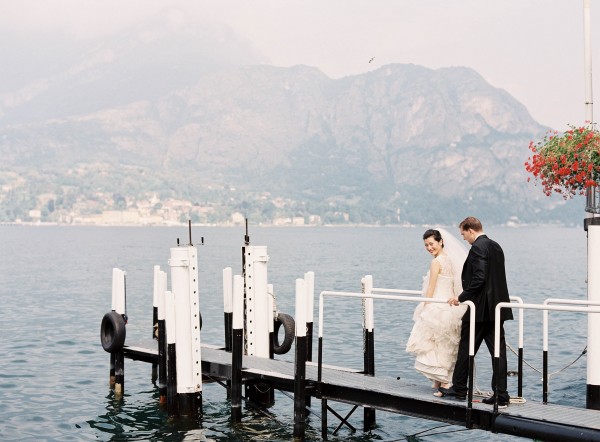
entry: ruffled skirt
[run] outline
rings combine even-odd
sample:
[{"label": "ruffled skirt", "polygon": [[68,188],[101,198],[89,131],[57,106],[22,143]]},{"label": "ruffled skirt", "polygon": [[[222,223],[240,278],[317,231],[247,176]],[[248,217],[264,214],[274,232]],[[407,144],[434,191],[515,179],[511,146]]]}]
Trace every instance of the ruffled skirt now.
[{"label": "ruffled skirt", "polygon": [[460,339],[461,319],[467,308],[463,306],[452,306],[440,303],[420,303],[416,308],[413,318],[415,322],[406,346],[406,351],[416,354],[415,369],[431,380],[443,383],[451,383],[455,363]]}]

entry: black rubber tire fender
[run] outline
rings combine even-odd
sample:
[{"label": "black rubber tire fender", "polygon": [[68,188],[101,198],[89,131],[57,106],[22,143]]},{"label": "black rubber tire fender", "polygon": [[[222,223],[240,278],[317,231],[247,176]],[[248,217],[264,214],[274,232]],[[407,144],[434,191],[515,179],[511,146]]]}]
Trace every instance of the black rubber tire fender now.
[{"label": "black rubber tire fender", "polygon": [[[292,316],[284,313],[278,313],[277,317],[274,322],[273,343],[273,352],[280,355],[285,354],[291,349],[295,336],[295,322]],[[281,344],[279,342],[279,328],[283,325],[284,329],[284,338]]]},{"label": "black rubber tire fender", "polygon": [[101,342],[103,349],[107,352],[112,353],[121,350],[124,346],[126,335],[126,325],[125,320],[122,315],[114,311],[112,311],[105,314],[102,320],[100,334]]}]

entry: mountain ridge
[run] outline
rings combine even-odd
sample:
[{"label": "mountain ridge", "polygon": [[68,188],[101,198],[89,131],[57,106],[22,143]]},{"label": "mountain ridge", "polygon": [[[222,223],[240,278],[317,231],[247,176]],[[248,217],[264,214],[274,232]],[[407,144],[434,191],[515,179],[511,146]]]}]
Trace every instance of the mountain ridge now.
[{"label": "mountain ridge", "polygon": [[[30,210],[43,210],[48,201],[39,195],[53,194],[53,211],[45,210],[45,220],[64,219],[60,214],[73,208],[56,205],[59,195],[78,187],[82,195],[72,197],[79,205],[110,194],[114,198],[83,211],[93,212],[133,206],[152,193],[161,198],[183,198],[202,206],[214,206],[211,216],[200,220],[222,222],[229,220],[232,212],[250,213],[263,222],[275,216],[319,216],[333,222],[401,223],[428,222],[451,223],[469,213],[479,213],[499,224],[513,218],[526,222],[572,219],[575,210],[555,210],[569,205],[546,197],[526,182],[527,143],[548,129],[534,121],[524,106],[503,90],[491,86],[475,71],[466,67],[428,68],[412,64],[390,64],[360,75],[331,79],[314,67],[300,65],[284,68],[265,65],[223,66],[196,73],[196,82],[162,93],[69,116],[58,114],[42,121],[16,124],[0,120],[0,154],[3,158],[0,179],[12,193],[2,198],[11,208],[0,215],[3,221],[18,217],[26,219]],[[9,177],[16,172],[26,176],[25,183],[16,185]],[[103,94],[102,90],[87,93]]]}]

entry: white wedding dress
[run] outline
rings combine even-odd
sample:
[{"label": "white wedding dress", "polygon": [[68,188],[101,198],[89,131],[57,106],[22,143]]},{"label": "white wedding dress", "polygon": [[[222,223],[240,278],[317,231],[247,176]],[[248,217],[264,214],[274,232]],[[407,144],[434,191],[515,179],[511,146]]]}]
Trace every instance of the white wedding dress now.
[{"label": "white wedding dress", "polygon": [[[406,351],[416,354],[415,369],[431,380],[443,383],[451,383],[460,337],[461,319],[466,310],[467,306],[451,306],[446,303],[430,303],[420,303],[415,310],[413,317],[414,325],[406,346]],[[436,282],[433,298],[446,300],[462,292],[462,287],[454,287],[461,282],[456,276],[451,259],[446,255],[439,255],[435,258],[442,268]],[[426,293],[429,283],[429,271],[424,278],[423,293]]]}]

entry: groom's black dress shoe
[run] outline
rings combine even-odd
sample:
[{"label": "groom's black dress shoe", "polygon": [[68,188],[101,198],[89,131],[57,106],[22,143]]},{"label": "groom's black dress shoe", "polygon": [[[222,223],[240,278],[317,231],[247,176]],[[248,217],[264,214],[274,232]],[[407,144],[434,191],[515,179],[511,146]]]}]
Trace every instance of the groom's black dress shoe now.
[{"label": "groom's black dress shoe", "polygon": [[[495,396],[491,396],[486,398],[482,399],[482,403],[489,405],[494,405],[495,401]],[[510,401],[509,400],[499,399],[498,402],[498,407],[500,408],[504,408],[508,406]]]},{"label": "groom's black dress shoe", "polygon": [[456,392],[452,387],[448,388],[439,387],[438,392],[442,393],[442,397],[447,396],[451,396],[458,400],[466,400],[466,394],[462,393]]}]

